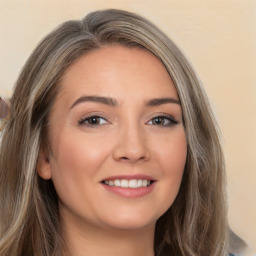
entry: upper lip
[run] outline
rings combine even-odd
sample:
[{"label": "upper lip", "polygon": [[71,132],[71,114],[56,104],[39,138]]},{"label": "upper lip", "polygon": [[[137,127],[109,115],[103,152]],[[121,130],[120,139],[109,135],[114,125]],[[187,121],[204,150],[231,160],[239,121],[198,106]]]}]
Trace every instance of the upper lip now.
[{"label": "upper lip", "polygon": [[141,174],[136,174],[134,175],[117,175],[108,177],[102,180],[103,181],[112,180],[121,179],[119,180],[124,179],[130,180],[135,179],[140,179],[144,180],[157,181],[152,177],[147,175]]}]

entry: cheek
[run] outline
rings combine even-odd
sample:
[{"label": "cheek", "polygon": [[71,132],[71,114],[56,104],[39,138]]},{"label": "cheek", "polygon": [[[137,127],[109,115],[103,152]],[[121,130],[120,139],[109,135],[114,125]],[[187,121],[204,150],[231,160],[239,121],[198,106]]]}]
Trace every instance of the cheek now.
[{"label": "cheek", "polygon": [[71,132],[70,134],[65,134],[65,136],[58,136],[62,139],[56,142],[54,152],[57,152],[54,156],[57,164],[54,169],[58,169],[64,175],[70,174],[71,175],[77,175],[80,173],[83,175],[90,175],[90,173],[94,173],[99,167],[106,157],[107,153],[107,149],[103,148],[102,145],[101,140],[93,140],[93,138],[87,138],[87,136],[78,136]]},{"label": "cheek", "polygon": [[183,129],[179,129],[173,136],[167,137],[161,141],[163,143],[159,143],[157,147],[155,147],[155,152],[159,160],[159,162],[162,166],[161,167],[165,175],[173,175],[182,176],[184,168],[186,162],[187,152],[187,144],[186,139],[185,132]]},{"label": "cheek", "polygon": [[102,147],[102,140],[94,141],[91,135],[89,139],[82,135],[77,136],[77,134],[65,132],[65,136],[59,136],[54,142],[54,150],[53,148],[54,155],[51,159],[50,164],[51,162],[52,178],[53,182],[58,195],[61,202],[69,208],[80,209],[79,206],[82,202],[87,202],[89,206],[91,194],[87,191],[93,191],[93,184],[99,183],[100,172],[99,172],[108,155],[108,149]]},{"label": "cheek", "polygon": [[166,137],[158,147],[155,147],[155,151],[158,161],[160,165],[161,173],[162,176],[159,183],[159,192],[161,195],[161,203],[163,211],[161,213],[165,212],[173,203],[179,191],[184,171],[186,161],[187,153],[187,146],[185,132],[181,130],[174,134],[174,136]]}]

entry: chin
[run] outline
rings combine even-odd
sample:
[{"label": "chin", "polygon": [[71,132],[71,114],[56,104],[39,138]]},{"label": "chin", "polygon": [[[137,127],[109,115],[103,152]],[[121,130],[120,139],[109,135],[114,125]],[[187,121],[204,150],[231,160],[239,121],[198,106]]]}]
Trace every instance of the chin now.
[{"label": "chin", "polygon": [[155,226],[155,224],[158,218],[152,216],[152,217],[147,216],[143,215],[139,216],[135,216],[132,214],[127,214],[123,215],[115,216],[112,215],[108,220],[104,220],[104,223],[110,228],[122,230],[136,230],[148,228],[152,227],[153,229]]}]

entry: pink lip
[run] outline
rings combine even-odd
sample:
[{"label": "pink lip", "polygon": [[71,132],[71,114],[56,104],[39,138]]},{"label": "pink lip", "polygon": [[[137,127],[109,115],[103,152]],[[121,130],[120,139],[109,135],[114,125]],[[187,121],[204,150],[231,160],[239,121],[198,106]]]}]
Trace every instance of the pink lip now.
[{"label": "pink lip", "polygon": [[154,189],[156,182],[155,182],[150,185],[146,187],[134,188],[126,188],[111,186],[106,185],[102,183],[101,184],[106,190],[113,193],[126,198],[137,198],[145,196],[151,192]]},{"label": "pink lip", "polygon": [[[125,188],[113,186],[105,185],[107,184],[101,183],[101,184],[105,190],[106,189],[109,192],[113,193],[122,197],[129,198],[139,198],[147,195],[152,192],[155,186],[156,182],[153,182],[152,184],[146,187],[134,188]],[[149,180],[154,181],[156,180],[151,177],[146,175],[137,174],[139,175],[124,175],[112,176],[105,179],[103,180],[128,179],[126,180],[136,179]]]}]

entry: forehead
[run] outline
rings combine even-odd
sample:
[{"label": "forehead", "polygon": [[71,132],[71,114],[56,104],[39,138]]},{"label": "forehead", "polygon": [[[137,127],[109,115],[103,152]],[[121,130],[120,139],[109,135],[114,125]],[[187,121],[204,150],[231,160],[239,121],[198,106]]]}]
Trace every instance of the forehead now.
[{"label": "forehead", "polygon": [[71,94],[77,94],[77,96],[82,96],[79,94],[103,94],[104,96],[115,97],[128,96],[132,93],[134,98],[137,94],[146,96],[149,94],[156,96],[158,95],[162,97],[168,95],[178,97],[175,87],[167,71],[164,66],[158,58],[148,51],[137,47],[130,48],[116,45],[114,46],[108,46],[97,49],[85,54],[68,68],[62,77],[60,84],[62,94],[67,94],[71,97]]}]

